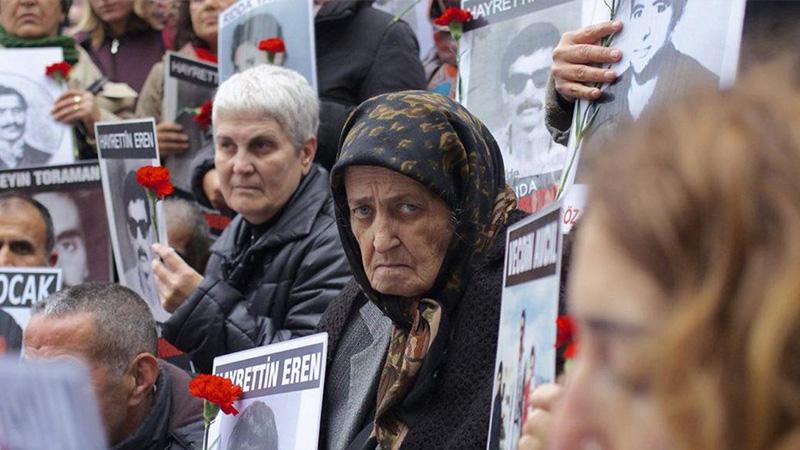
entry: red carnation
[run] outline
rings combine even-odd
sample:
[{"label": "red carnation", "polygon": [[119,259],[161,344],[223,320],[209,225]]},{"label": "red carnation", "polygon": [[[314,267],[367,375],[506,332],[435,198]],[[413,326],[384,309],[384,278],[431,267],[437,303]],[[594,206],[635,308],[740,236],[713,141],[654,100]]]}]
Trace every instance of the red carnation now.
[{"label": "red carnation", "polygon": [[211,100],[207,100],[197,109],[195,114],[193,117],[193,121],[197,123],[203,131],[208,130],[212,123],[212,118],[213,104]]},{"label": "red carnation", "polygon": [[275,37],[271,38],[265,39],[259,42],[258,47],[259,50],[267,52],[268,60],[270,64],[274,63],[275,55],[278,53],[285,53],[286,51],[285,43],[283,39]]},{"label": "red carnation", "polygon": [[577,351],[577,343],[575,337],[576,326],[573,319],[567,315],[562,315],[557,318],[557,328],[556,349],[564,349],[564,359],[573,359]]},{"label": "red carnation", "polygon": [[196,377],[190,382],[189,387],[190,392],[193,396],[201,398],[217,406],[226,414],[237,415],[239,411],[232,404],[239,399],[242,394],[242,389],[239,385],[234,385],[229,379],[214,375],[201,374]]},{"label": "red carnation", "polygon": [[462,25],[472,20],[472,16],[471,11],[456,7],[449,7],[439,17],[434,20],[435,25],[450,27],[454,22]]},{"label": "red carnation", "polygon": [[72,67],[66,60],[46,66],[45,75],[59,82],[62,82],[67,80],[70,70],[71,72]]},{"label": "red carnation", "polygon": [[170,180],[169,170],[165,167],[151,166],[143,166],[138,169],[136,176],[137,183],[151,191],[159,200],[173,193],[174,188]]}]

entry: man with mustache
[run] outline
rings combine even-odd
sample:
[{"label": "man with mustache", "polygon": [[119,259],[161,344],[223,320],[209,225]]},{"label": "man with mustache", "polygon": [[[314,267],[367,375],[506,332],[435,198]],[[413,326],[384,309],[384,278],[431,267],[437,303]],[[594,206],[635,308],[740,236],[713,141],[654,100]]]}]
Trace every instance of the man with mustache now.
[{"label": "man with mustache", "polygon": [[156,292],[150,265],[153,258],[151,248],[154,241],[152,233],[152,223],[153,219],[150,214],[150,210],[146,190],[136,182],[136,171],[127,172],[123,185],[123,203],[126,214],[126,222],[125,226],[135,260],[134,266],[126,270],[124,274],[125,285],[135,291],[147,301],[156,320],[160,322],[168,317],[161,307],[159,298]]},{"label": "man with mustache", "polygon": [[10,169],[43,165],[50,159],[51,155],[32,146],[24,140],[26,126],[28,105],[24,97],[15,89],[0,84],[0,169]]},{"label": "man with mustache", "polygon": [[530,24],[515,36],[506,50],[501,63],[501,75],[502,85],[501,96],[508,119],[508,125],[494,133],[504,159],[507,181],[514,189],[519,199],[520,208],[532,212],[544,206],[555,198],[555,190],[560,180],[566,154],[566,148],[553,142],[544,124],[544,102],[553,49],[561,36],[554,25],[543,22]]}]

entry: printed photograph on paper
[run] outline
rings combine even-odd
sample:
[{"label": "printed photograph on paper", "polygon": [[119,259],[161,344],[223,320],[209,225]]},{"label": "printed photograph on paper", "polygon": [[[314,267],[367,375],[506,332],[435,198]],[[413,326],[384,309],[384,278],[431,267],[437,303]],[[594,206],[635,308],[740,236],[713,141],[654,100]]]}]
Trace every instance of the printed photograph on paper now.
[{"label": "printed photograph on paper", "polygon": [[507,181],[517,194],[520,208],[533,213],[555,200],[567,157],[567,148],[554,142],[544,123],[544,103],[553,50],[558,43],[562,33],[578,28],[581,20],[581,0],[560,0],[534,3],[519,2],[516,6],[497,10],[485,7],[484,2],[473,1],[465,2],[465,6],[472,11],[479,26],[466,33],[462,41],[462,92],[465,105],[487,125],[498,143],[503,157]]},{"label": "printed photograph on paper", "polygon": [[312,450],[317,448],[324,386],[327,345],[327,333],[313,335],[218,357],[214,361],[213,373],[229,379],[244,390],[241,399],[234,403],[234,407],[240,411],[238,415],[226,415],[220,412],[210,426],[208,437],[209,449],[230,450],[248,448],[257,448],[265,450]]},{"label": "printed photograph on paper", "polygon": [[91,281],[111,281],[113,274],[111,251],[111,243],[105,207],[99,166],[97,162],[85,162],[67,165],[0,171],[0,193],[14,192],[29,196],[38,201],[48,210],[53,221],[55,240],[55,251],[58,257],[55,267],[62,269],[64,286],[72,286]]},{"label": "printed photograph on paper", "polygon": [[207,101],[212,101],[219,79],[216,65],[196,60],[174,52],[168,52],[167,59],[167,69],[165,73],[163,110],[164,120],[176,123],[180,125],[189,138],[189,151],[167,156],[162,162],[170,171],[175,188],[190,194],[191,162],[200,150],[212,144],[212,131],[210,127],[205,128],[194,119],[198,109]]},{"label": "printed photograph on paper", "polygon": [[[617,0],[618,9],[615,18],[624,22],[624,29],[613,38],[611,45],[621,49],[624,60],[610,67],[619,75],[616,81],[602,88],[602,99],[590,106],[584,101],[586,131],[583,143],[582,161],[586,162],[592,156],[589,152],[610,139],[616,128],[646,116],[662,106],[696,88],[718,88],[730,85],[736,76],[745,4],[745,0],[709,0],[700,2],[685,0]],[[598,5],[600,20],[608,19],[608,9]]]},{"label": "printed photograph on paper", "polygon": [[[143,166],[159,166],[159,161],[155,133],[155,125],[152,119],[96,124],[96,133],[103,188],[114,257],[121,284],[135,291],[148,302],[156,321],[163,322],[170,315],[162,308],[155,284],[151,266],[154,255],[151,247],[156,241],[165,242],[166,223],[161,212],[154,208],[146,190],[136,180],[136,171]],[[156,222],[160,236],[156,234]]]},{"label": "printed photograph on paper", "polygon": [[268,64],[267,53],[258,49],[260,40],[272,38],[281,38],[285,41],[286,52],[277,55],[274,63],[296,71],[305,76],[315,91],[317,87],[315,47],[313,21],[314,17],[312,0],[240,0],[220,14],[219,49],[219,68],[220,82],[223,82],[233,74],[261,64]]},{"label": "printed photograph on paper", "polygon": [[487,450],[516,450],[524,423],[531,410],[530,395],[537,385],[554,382],[556,370],[556,339],[560,284],[561,239],[560,222],[561,212],[557,203],[543,209],[540,213],[510,227],[508,231],[500,323],[488,438]]},{"label": "printed photograph on paper", "polygon": [[12,169],[69,163],[74,162],[72,129],[68,126],[57,122],[52,118],[51,110],[56,100],[67,88],[65,83],[60,83],[46,76],[45,71],[47,66],[64,60],[61,48],[41,48],[39,49],[0,49],[0,60],[4,62],[0,68],[0,169]]}]

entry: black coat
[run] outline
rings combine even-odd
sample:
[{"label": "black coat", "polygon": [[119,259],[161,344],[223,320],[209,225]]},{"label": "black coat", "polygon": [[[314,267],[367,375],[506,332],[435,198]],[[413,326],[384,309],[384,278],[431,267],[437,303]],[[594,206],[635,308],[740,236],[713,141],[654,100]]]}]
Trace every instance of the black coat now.
[{"label": "black coat", "polygon": [[[467,288],[451,318],[451,335],[447,345],[447,351],[434,379],[434,384],[425,399],[414,399],[415,405],[412,416],[408,418],[409,431],[401,449],[486,449],[491,406],[494,372],[500,315],[506,227],[503,227],[483,260],[477,263]],[[337,355],[337,347],[348,322],[358,312],[360,291],[349,288],[332,303],[320,323],[320,330],[329,332],[328,367]],[[527,215],[517,209],[509,217],[509,224],[518,221]],[[364,428],[371,426],[374,416],[368,418]],[[379,374],[363,374],[367,377],[377,377]],[[323,434],[320,442],[326,442]],[[369,401],[377,402],[376,398]]]},{"label": "black coat", "polygon": [[332,0],[324,5],[315,17],[315,39],[319,94],[321,102],[319,138],[319,149],[315,160],[329,170],[333,166],[337,153],[339,137],[345,121],[354,108],[367,99],[383,93],[426,88],[427,84],[423,67],[419,57],[419,47],[412,29],[404,21],[393,21],[393,16],[371,7],[372,0]]},{"label": "black coat", "polygon": [[114,446],[110,450],[193,450],[198,449],[202,446],[204,427],[202,415],[203,403],[199,398],[192,397],[188,390],[188,385],[191,379],[187,373],[180,369],[165,362],[159,361],[160,373],[155,386],[155,398],[151,411],[135,433],[122,442]]},{"label": "black coat", "polygon": [[252,227],[240,216],[235,218],[212,247],[203,282],[184,304],[163,324],[163,336],[178,348],[189,354],[199,371],[211,372],[213,357],[310,334],[314,331],[322,313],[351,277],[335,223],[327,172],[315,164],[309,174],[302,179],[297,189],[271,227],[262,233],[254,243],[247,245]]}]

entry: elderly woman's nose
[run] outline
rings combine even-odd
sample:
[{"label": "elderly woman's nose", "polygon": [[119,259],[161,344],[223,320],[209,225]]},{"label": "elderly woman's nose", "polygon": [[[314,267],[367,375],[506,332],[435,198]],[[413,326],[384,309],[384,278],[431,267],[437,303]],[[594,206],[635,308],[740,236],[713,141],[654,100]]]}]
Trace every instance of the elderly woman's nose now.
[{"label": "elderly woman's nose", "polygon": [[255,170],[253,163],[247,153],[243,151],[238,151],[233,157],[233,169],[234,173],[243,174],[251,173]]},{"label": "elderly woman's nose", "polygon": [[395,231],[393,225],[390,221],[384,219],[379,216],[376,220],[374,226],[375,228],[373,242],[373,246],[376,252],[380,253],[384,253],[389,251],[396,247],[401,243]]}]

